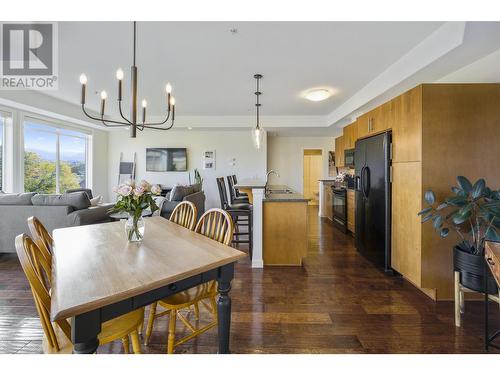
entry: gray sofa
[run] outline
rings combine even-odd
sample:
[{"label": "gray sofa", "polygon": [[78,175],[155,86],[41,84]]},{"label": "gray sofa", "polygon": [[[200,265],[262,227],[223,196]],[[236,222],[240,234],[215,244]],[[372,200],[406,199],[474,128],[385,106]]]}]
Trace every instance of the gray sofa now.
[{"label": "gray sofa", "polygon": [[15,252],[14,240],[16,236],[22,233],[29,233],[27,225],[27,219],[31,216],[36,216],[47,228],[51,232],[57,228],[85,225],[109,221],[109,216],[108,211],[113,205],[103,205],[91,207],[89,197],[85,192],[80,191],[58,195],[28,193],[14,194],[0,194],[0,253],[11,252]]},{"label": "gray sofa", "polygon": [[198,220],[205,211],[205,195],[202,189],[201,185],[196,184],[196,185],[181,186],[179,185],[175,186],[167,195],[165,200],[162,205],[160,215],[168,219],[174,209],[180,202],[185,201],[189,201],[195,204],[198,212]]}]

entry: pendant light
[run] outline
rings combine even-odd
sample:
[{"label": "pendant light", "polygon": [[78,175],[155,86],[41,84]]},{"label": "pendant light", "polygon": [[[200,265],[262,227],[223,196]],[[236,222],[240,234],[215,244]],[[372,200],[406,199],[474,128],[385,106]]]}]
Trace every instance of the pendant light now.
[{"label": "pendant light", "polygon": [[256,80],[256,93],[255,91],[256,99],[256,127],[252,129],[252,137],[254,145],[257,149],[260,149],[262,145],[264,133],[264,129],[260,125],[260,109],[261,105],[259,99],[261,94],[260,89],[260,80],[263,76],[260,74],[255,74],[254,77]]}]

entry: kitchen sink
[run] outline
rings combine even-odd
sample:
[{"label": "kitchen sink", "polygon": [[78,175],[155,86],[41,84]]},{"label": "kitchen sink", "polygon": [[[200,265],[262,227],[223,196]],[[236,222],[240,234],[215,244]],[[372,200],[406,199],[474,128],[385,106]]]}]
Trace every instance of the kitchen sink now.
[{"label": "kitchen sink", "polygon": [[270,194],[293,194],[294,192],[292,190],[286,189],[269,189],[268,192]]}]

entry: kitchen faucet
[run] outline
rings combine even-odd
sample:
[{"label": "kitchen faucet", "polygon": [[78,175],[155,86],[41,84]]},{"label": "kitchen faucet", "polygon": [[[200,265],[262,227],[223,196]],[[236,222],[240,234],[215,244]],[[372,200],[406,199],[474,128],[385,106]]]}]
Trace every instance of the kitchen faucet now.
[{"label": "kitchen faucet", "polygon": [[265,194],[267,194],[268,190],[268,180],[270,175],[273,174],[277,176],[278,178],[280,177],[279,173],[274,170],[269,170],[266,175],[265,190]]}]

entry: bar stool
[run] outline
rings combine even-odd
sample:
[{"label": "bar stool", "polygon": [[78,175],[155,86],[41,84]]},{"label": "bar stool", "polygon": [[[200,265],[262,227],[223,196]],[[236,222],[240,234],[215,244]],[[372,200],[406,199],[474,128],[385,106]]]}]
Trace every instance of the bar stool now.
[{"label": "bar stool", "polygon": [[[239,203],[229,204],[228,201],[224,177],[216,178],[221,204],[221,208],[229,213],[234,221],[235,227],[234,238],[232,242],[233,244],[245,243],[249,243],[249,254],[251,258],[252,256],[253,241],[252,236],[252,205],[248,203]],[[240,231],[239,226],[245,226],[249,229],[245,232]],[[241,236],[248,236],[248,239],[241,239]]]},{"label": "bar stool", "polygon": [[234,175],[232,176],[227,176],[228,187],[229,191],[230,204],[241,203],[249,203],[248,197],[247,195],[243,196],[244,195],[238,196],[238,192],[236,188],[233,186],[235,185],[234,180]]},{"label": "bar stool", "polygon": [[[239,189],[234,188],[236,195],[236,197],[247,197],[248,199],[248,194],[246,193],[240,192]],[[237,183],[237,179],[236,175],[232,175],[233,185],[236,185]]]}]

